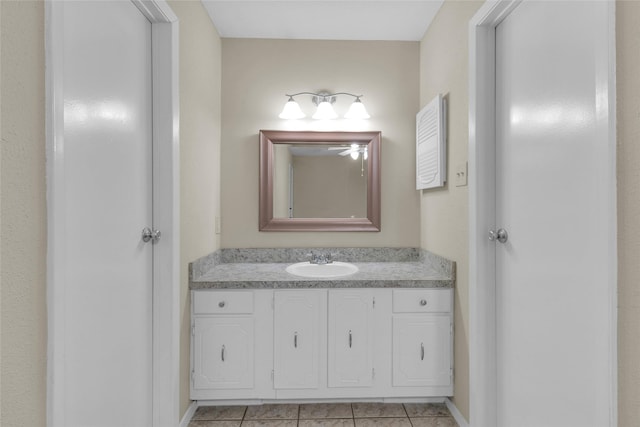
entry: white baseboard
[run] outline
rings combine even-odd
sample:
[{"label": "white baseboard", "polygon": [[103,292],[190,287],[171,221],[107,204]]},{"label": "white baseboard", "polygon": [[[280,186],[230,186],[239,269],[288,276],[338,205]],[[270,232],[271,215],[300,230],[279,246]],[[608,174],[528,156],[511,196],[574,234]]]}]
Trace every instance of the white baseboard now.
[{"label": "white baseboard", "polygon": [[197,401],[193,401],[187,409],[180,423],[180,427],[188,427],[188,426],[194,415],[198,406],[198,402]]},{"label": "white baseboard", "polygon": [[369,402],[392,403],[446,403],[447,398],[443,397],[396,397],[390,398],[334,398],[336,399],[324,398],[296,399],[235,399],[199,400],[196,402],[198,407],[203,406],[236,406],[241,405],[248,406],[270,404],[299,404],[322,403],[350,403]]},{"label": "white baseboard", "polygon": [[444,401],[449,411],[450,412],[457,423],[459,427],[469,427],[469,425],[467,421],[452,401],[448,398]]}]

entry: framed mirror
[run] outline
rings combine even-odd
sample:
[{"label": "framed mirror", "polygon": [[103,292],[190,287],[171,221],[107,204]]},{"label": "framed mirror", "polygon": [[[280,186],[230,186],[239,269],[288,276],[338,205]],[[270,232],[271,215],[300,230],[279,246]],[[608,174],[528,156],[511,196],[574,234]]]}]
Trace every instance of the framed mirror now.
[{"label": "framed mirror", "polygon": [[380,231],[381,218],[380,175],[380,155],[381,133],[376,131],[363,132],[273,131],[261,130],[260,135],[259,231]]}]

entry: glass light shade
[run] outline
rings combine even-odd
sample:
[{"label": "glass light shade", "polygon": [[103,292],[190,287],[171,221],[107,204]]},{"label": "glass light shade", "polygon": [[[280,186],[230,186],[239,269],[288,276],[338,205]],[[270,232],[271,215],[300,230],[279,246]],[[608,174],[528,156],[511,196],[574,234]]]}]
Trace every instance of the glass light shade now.
[{"label": "glass light shade", "polygon": [[360,148],[358,144],[352,143],[350,149],[351,147],[350,157],[355,160],[358,159],[359,153],[359,148]]},{"label": "glass light shade", "polygon": [[291,120],[304,118],[305,116],[304,112],[300,108],[299,104],[291,98],[285,105],[282,111],[279,116],[282,119],[286,119]]},{"label": "glass light shade", "polygon": [[344,117],[347,119],[369,119],[370,117],[365,108],[363,104],[358,97],[351,105]]},{"label": "glass light shade", "polygon": [[326,101],[323,101],[318,105],[316,113],[312,117],[313,119],[326,120],[335,119],[338,117],[333,108],[330,102]]}]

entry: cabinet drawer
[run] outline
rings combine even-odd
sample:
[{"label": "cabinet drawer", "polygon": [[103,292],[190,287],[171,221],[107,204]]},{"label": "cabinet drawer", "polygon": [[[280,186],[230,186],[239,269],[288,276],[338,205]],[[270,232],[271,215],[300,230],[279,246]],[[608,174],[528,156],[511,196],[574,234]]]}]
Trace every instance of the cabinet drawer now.
[{"label": "cabinet drawer", "polygon": [[249,291],[195,291],[193,294],[193,310],[194,314],[249,314],[253,313],[253,292]]},{"label": "cabinet drawer", "polygon": [[452,312],[452,289],[412,289],[408,290],[393,290],[393,313],[421,313],[448,312]]}]

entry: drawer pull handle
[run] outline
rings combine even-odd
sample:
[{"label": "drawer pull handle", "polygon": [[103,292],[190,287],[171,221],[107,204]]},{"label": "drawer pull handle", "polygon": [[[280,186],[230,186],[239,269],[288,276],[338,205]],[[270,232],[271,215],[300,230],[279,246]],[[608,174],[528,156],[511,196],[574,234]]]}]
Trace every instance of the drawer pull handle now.
[{"label": "drawer pull handle", "polygon": [[423,362],[425,353],[424,347],[424,343],[421,343],[421,359]]},{"label": "drawer pull handle", "polygon": [[352,346],[352,332],[353,331],[349,330],[349,348],[353,347]]},{"label": "drawer pull handle", "polygon": [[225,301],[220,301],[218,305],[220,308],[224,308],[225,306]]},{"label": "drawer pull handle", "polygon": [[297,348],[298,335],[297,331],[295,332],[294,333],[294,348]]},{"label": "drawer pull handle", "polygon": [[427,304],[427,303],[426,299],[422,299],[420,302],[421,307],[422,306],[426,306]]},{"label": "drawer pull handle", "polygon": [[221,359],[223,363],[225,360],[225,345],[222,345],[221,352]]}]

